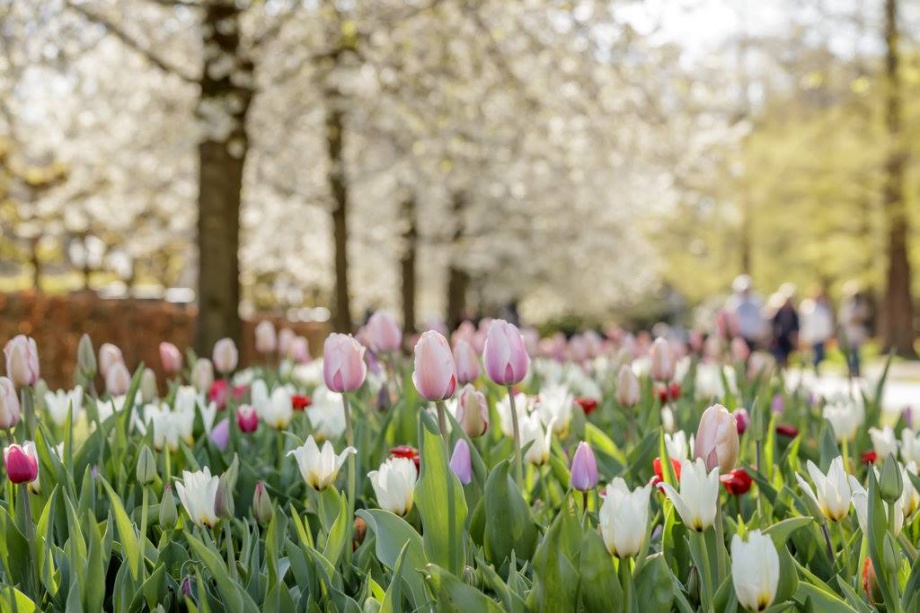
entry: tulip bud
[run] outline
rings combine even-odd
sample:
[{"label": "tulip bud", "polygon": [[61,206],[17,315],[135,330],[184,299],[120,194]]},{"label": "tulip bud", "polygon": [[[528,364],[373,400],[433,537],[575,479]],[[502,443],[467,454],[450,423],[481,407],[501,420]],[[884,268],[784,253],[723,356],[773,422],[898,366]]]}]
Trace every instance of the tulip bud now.
[{"label": "tulip bud", "polygon": [[207,393],[210,389],[214,381],[214,374],[212,362],[206,358],[199,358],[194,365],[191,374],[191,382],[199,393]]},{"label": "tulip bud", "polygon": [[753,530],[747,534],[747,542],[743,541],[739,535],[735,534],[731,543],[732,580],[739,603],[748,610],[762,611],[768,608],[775,598],[780,578],[780,565],[778,553],[770,536],[763,535],[760,530]]},{"label": "tulip bud", "polygon": [[122,352],[118,347],[110,343],[104,343],[99,350],[99,371],[103,378],[106,378],[112,366],[117,363],[124,363]]},{"label": "tulip bud", "polygon": [[149,447],[144,445],[139,454],[136,469],[136,478],[139,484],[146,486],[154,483],[157,477],[157,470],[155,457]]},{"label": "tulip bud", "polygon": [[39,378],[39,367],[37,347],[35,340],[24,335],[17,335],[7,343],[4,349],[8,377],[15,385],[20,387],[33,385]]},{"label": "tulip bud", "polygon": [[459,438],[456,444],[450,460],[450,467],[463,485],[469,484],[472,479],[472,473],[470,449],[465,439]]},{"label": "tulip bud", "polygon": [[172,486],[168,482],[164,487],[163,493],[159,507],[159,519],[160,527],[164,530],[174,528],[178,518],[177,506],[172,491]]},{"label": "tulip bud", "polygon": [[417,479],[417,470],[414,462],[410,458],[388,458],[377,470],[369,472],[368,476],[380,507],[402,517],[411,510],[414,500],[414,490]]},{"label": "tulip bud", "polygon": [[212,358],[213,364],[217,371],[224,375],[230,374],[238,366],[238,351],[232,339],[228,338],[223,338],[216,342],[213,351]]},{"label": "tulip bud", "polygon": [[474,438],[481,436],[487,431],[489,424],[489,417],[487,401],[483,393],[476,390],[468,384],[461,389],[458,400],[456,418],[467,436]]},{"label": "tulip bud", "polygon": [[468,341],[461,339],[455,343],[453,350],[453,355],[456,366],[458,383],[462,385],[474,382],[480,376],[480,368],[479,359],[475,351]]},{"label": "tulip bud", "polygon": [[882,499],[887,503],[892,504],[901,497],[903,489],[903,477],[899,466],[893,455],[889,454],[884,461],[879,479],[879,492]]},{"label": "tulip bud", "polygon": [[257,483],[254,494],[252,509],[254,518],[263,526],[267,525],[271,522],[273,515],[273,506],[269,495],[265,487],[264,483],[260,481]]},{"label": "tulip bud", "polygon": [[673,353],[672,347],[666,339],[659,337],[654,341],[651,351],[651,375],[654,380],[664,382],[669,382],[674,378],[675,370],[675,359]]},{"label": "tulip bud", "polygon": [[621,559],[635,557],[642,549],[648,525],[649,498],[652,486],[647,485],[630,491],[622,478],[617,477],[607,486],[604,501],[598,513],[601,533],[609,553]]},{"label": "tulip bud", "polygon": [[496,384],[507,386],[520,383],[526,376],[531,362],[525,347],[523,337],[516,326],[503,320],[493,320],[490,326],[483,351],[483,360],[487,374]]},{"label": "tulip bud", "polygon": [[295,332],[289,328],[282,328],[278,334],[278,353],[283,356],[288,356],[290,351],[291,345],[296,336]]},{"label": "tulip bud", "polygon": [[120,396],[126,394],[131,384],[131,375],[126,366],[122,362],[118,362],[111,365],[105,378],[106,382],[106,389],[111,396]]},{"label": "tulip bud", "polygon": [[435,330],[429,330],[423,334],[415,346],[414,353],[414,371],[412,376],[413,382],[420,395],[429,401],[437,401],[449,398],[454,394],[457,384],[456,369],[453,356],[446,338]]},{"label": "tulip bud", "polygon": [[255,347],[257,352],[265,354],[269,354],[274,353],[277,349],[278,343],[276,331],[272,322],[267,320],[263,320],[255,327]]},{"label": "tulip bud", "polygon": [[368,345],[375,353],[395,352],[400,350],[402,345],[402,331],[394,316],[387,311],[382,310],[374,313],[368,320],[365,331]]},{"label": "tulip bud", "polygon": [[870,605],[874,605],[882,601],[883,597],[879,585],[876,573],[870,557],[866,556],[862,574],[862,586]]},{"label": "tulip bud", "polygon": [[0,377],[0,429],[7,430],[15,426],[19,423],[21,414],[21,408],[14,384],[8,377]]},{"label": "tulip bud", "polygon": [[743,435],[747,429],[750,419],[747,410],[743,408],[740,408],[735,410],[732,414],[736,421],[737,431],[739,436]]},{"label": "tulip bud", "polygon": [[158,393],[156,376],[153,370],[149,368],[145,368],[140,382],[141,399],[146,403],[151,403],[158,398]]},{"label": "tulip bud", "polygon": [[210,439],[219,450],[225,451],[229,443],[229,422],[227,418],[224,418],[214,426],[209,435]]},{"label": "tulip bud", "polygon": [[230,519],[234,516],[234,504],[232,486],[230,479],[230,472],[224,472],[220,477],[214,504],[214,510],[216,515],[221,518]]},{"label": "tulip bud", "polygon": [[166,342],[161,342],[159,346],[159,351],[161,362],[164,372],[169,375],[176,375],[181,371],[182,365],[182,354],[174,344]]},{"label": "tulip bud", "polygon": [[584,492],[592,490],[597,486],[598,480],[598,471],[595,456],[590,446],[585,442],[580,442],[573,457],[571,468],[571,478],[570,482],[573,489]]},{"label": "tulip bud", "polygon": [[257,430],[259,422],[258,414],[254,407],[250,405],[244,404],[237,409],[236,418],[237,424],[240,430],[245,433],[251,433]]},{"label": "tulip bud", "polygon": [[79,341],[77,353],[77,367],[80,374],[87,379],[93,378],[97,373],[97,363],[94,350],[91,339],[88,334],[84,333]]},{"label": "tulip bud", "polygon": [[753,483],[752,477],[742,468],[737,468],[720,477],[720,480],[728,492],[733,495],[738,496],[745,494],[749,491]]},{"label": "tulip bud", "polygon": [[629,408],[633,407],[638,403],[640,395],[640,386],[639,381],[631,367],[624,364],[620,369],[618,373],[616,395],[617,401],[621,406]]},{"label": "tulip bud", "polygon": [[36,480],[38,476],[38,460],[36,450],[33,442],[27,441],[21,445],[17,444],[12,444],[4,449],[4,460],[6,467],[7,475],[10,481],[15,484],[30,483]]},{"label": "tulip bud", "polygon": [[298,364],[305,364],[311,362],[311,357],[309,351],[309,347],[308,338],[301,336],[297,336],[291,341],[288,357]]},{"label": "tulip bud", "polygon": [[703,459],[708,470],[718,467],[722,473],[727,472],[734,468],[738,458],[740,446],[736,422],[733,416],[721,405],[716,404],[710,407],[703,413],[696,436],[694,448],[695,457]]},{"label": "tulip bud", "polygon": [[351,335],[347,335],[334,333],[328,336],[324,344],[323,361],[323,371],[326,387],[331,391],[340,393],[357,391],[364,382],[367,372],[367,366],[364,360],[365,348],[355,339]]}]

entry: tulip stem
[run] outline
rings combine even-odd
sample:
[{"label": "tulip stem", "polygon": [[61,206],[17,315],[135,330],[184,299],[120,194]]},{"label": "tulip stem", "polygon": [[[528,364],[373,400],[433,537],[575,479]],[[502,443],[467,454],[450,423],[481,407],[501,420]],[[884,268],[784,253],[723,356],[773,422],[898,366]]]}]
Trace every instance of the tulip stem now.
[{"label": "tulip stem", "polygon": [[140,531],[140,542],[138,566],[138,570],[140,582],[143,583],[146,573],[145,559],[146,541],[147,526],[148,520],[148,505],[149,489],[147,485],[142,485],[142,505]]},{"label": "tulip stem", "polygon": [[28,544],[29,554],[29,564],[31,568],[30,576],[32,583],[32,596],[34,600],[39,601],[40,584],[38,562],[36,548],[34,527],[31,509],[30,496],[27,483],[22,483],[19,485],[20,499],[23,509],[23,534]]},{"label": "tulip stem", "polygon": [[[353,525],[355,508],[356,484],[356,466],[355,453],[349,453],[347,460],[348,467],[347,498],[347,534],[345,552],[346,556],[346,560],[350,562],[352,555],[352,548],[350,544],[352,541]],[[345,419],[345,426],[346,444],[353,447],[354,438],[350,408],[349,398],[347,393],[342,393],[343,406]]]},{"label": "tulip stem", "polygon": [[830,563],[833,564],[834,557],[833,548],[829,531],[827,525],[826,520],[822,525],[822,530],[825,540],[828,558]]},{"label": "tulip stem", "polygon": [[844,469],[847,474],[851,474],[850,471],[850,461],[848,451],[848,440],[845,436],[842,441],[842,453],[844,465]]},{"label": "tulip stem", "polygon": [[713,584],[711,562],[706,541],[705,531],[700,532],[695,532],[700,544],[700,564],[701,568],[698,569],[701,575],[701,599],[704,611],[711,611],[713,608]]},{"label": "tulip stem", "polygon": [[717,508],[715,520],[716,549],[717,571],[716,583],[714,587],[718,587],[727,573],[727,565],[724,556],[725,544],[722,510],[721,504],[717,504]]},{"label": "tulip stem", "polygon": [[514,392],[511,386],[507,386],[510,407],[512,418],[513,431],[514,451],[515,463],[514,461],[515,479],[519,487],[523,484],[523,459],[521,453],[521,440],[519,423],[514,394]]},{"label": "tulip stem", "polygon": [[633,612],[632,599],[632,579],[630,565],[630,557],[619,558],[619,573],[625,601],[625,606],[623,610],[629,613]]},{"label": "tulip stem", "polygon": [[436,403],[439,429],[444,442],[448,457],[450,457],[450,447],[449,434],[447,430],[447,422],[445,413],[446,411],[445,406],[443,401],[437,401]]},{"label": "tulip stem", "polygon": [[35,425],[34,420],[34,408],[32,400],[32,391],[30,387],[22,387],[21,392],[21,406],[25,424],[26,434],[26,440],[34,440],[34,429]]},{"label": "tulip stem", "polygon": [[850,558],[846,535],[842,522],[836,522],[837,528],[841,541],[843,552],[843,560],[845,576],[848,576],[850,571]]}]

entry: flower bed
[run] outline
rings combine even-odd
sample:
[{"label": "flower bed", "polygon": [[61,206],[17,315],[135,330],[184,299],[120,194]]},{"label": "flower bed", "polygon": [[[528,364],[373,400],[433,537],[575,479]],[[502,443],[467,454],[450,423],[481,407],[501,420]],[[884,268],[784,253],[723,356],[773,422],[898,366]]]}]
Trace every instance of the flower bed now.
[{"label": "flower bed", "polygon": [[[237,348],[228,340],[217,344],[211,359],[184,356],[168,343],[159,347],[166,388],[144,367],[130,375],[116,346],[94,351],[87,336],[80,343],[74,389],[49,392],[40,379],[37,344],[20,335],[5,350],[8,377],[0,378],[0,425],[7,433],[0,507],[0,598],[4,610],[378,611],[427,610],[490,611],[736,611],[740,610],[915,611],[920,607],[920,565],[917,560],[920,441],[903,418],[880,429],[879,389],[820,399],[802,388],[790,392],[759,354],[720,361],[710,353],[703,361],[660,339],[650,349],[625,338],[613,341],[592,336],[540,342],[503,321],[461,327],[449,340],[433,330],[421,335],[410,358],[401,354],[402,334],[390,316],[379,312],[355,338],[334,334],[327,339],[322,362],[298,354],[293,336],[261,324],[253,335],[264,365],[240,370]],[[106,390],[95,390],[97,373]]]}]

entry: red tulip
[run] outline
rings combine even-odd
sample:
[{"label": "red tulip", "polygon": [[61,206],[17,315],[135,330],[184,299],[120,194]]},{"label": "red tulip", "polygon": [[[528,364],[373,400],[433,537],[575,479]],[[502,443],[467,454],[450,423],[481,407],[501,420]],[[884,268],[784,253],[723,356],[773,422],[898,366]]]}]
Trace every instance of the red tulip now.
[{"label": "red tulip", "polygon": [[795,426],[787,424],[780,424],[776,426],[775,430],[777,434],[793,438],[798,436],[798,430]]},{"label": "red tulip", "polygon": [[11,482],[15,484],[30,483],[36,480],[38,473],[38,460],[34,443],[30,441],[26,441],[23,445],[13,444],[4,449],[4,459],[8,476]]},{"label": "red tulip", "polygon": [[598,406],[598,401],[593,398],[582,397],[576,399],[575,402],[581,407],[583,411],[586,416],[591,414]]},{"label": "red tulip", "polygon": [[738,496],[747,493],[750,489],[754,479],[742,468],[737,468],[720,477],[720,480],[730,494]]},{"label": "red tulip", "polygon": [[405,458],[413,460],[418,471],[420,468],[420,455],[418,449],[407,445],[401,445],[390,449],[389,454],[391,458]]},{"label": "red tulip", "polygon": [[875,464],[878,458],[878,454],[873,450],[869,450],[862,453],[861,456],[863,463],[870,465]]},{"label": "red tulip", "polygon": [[295,394],[291,396],[292,401],[292,405],[294,410],[300,411],[304,410],[312,404],[312,400],[310,396],[304,395]]}]

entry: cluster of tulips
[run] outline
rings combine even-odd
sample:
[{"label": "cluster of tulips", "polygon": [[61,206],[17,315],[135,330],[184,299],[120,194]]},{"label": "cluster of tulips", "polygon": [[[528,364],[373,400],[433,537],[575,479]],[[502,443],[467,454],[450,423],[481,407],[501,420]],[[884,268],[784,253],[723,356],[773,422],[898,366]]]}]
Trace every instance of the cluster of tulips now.
[{"label": "cluster of tulips", "polygon": [[80,340],[74,388],[52,392],[41,380],[36,342],[19,335],[4,348],[7,377],[0,377],[0,426],[6,437],[0,504],[0,601],[2,610],[383,611],[420,610],[555,611],[920,610],[920,479],[920,438],[911,430],[910,415],[883,414],[878,403],[884,376],[875,391],[853,386],[840,397],[823,398],[802,387],[791,389],[766,356],[746,352],[730,339],[711,338],[699,352],[664,339],[645,342],[624,334],[540,338],[503,320],[463,325],[450,336],[432,329],[411,340],[412,356],[404,354],[404,334],[391,314],[378,311],[356,335],[330,334],[319,359],[311,359],[306,340],[264,322],[255,329],[260,362],[242,369],[233,340],[218,341],[209,359],[160,344],[165,384],[141,364],[132,373],[117,346]]}]

